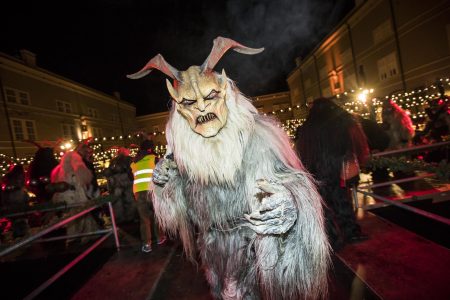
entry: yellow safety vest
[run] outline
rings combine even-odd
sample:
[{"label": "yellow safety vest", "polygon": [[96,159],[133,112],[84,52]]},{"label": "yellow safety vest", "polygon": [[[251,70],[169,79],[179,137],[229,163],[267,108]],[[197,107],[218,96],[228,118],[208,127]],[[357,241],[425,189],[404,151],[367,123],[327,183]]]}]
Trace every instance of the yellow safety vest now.
[{"label": "yellow safety vest", "polygon": [[153,171],[155,166],[155,162],[156,156],[151,154],[145,156],[140,160],[131,164],[132,171],[134,176],[133,189],[134,193],[143,191],[147,191],[151,190],[153,186],[151,180],[153,175]]}]

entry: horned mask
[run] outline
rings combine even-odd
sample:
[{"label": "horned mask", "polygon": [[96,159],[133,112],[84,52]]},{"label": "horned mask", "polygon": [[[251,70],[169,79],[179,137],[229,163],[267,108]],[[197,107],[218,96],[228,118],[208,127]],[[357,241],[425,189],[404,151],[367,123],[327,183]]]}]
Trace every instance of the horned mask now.
[{"label": "horned mask", "polygon": [[230,49],[240,53],[251,55],[262,52],[264,48],[255,49],[244,46],[231,39],[221,37],[217,37],[214,41],[213,47],[209,55],[205,61],[201,66],[191,66],[185,71],[179,71],[166,62],[162,55],[158,54],[153,58],[139,71],[126,77],[133,79],[138,79],[143,77],[150,73],[152,69],[158,69],[174,80],[174,85],[166,78],[167,87],[171,96],[175,102],[176,109],[187,121],[192,130],[203,137],[207,138],[216,136],[225,125],[227,121],[228,113],[227,102],[227,77],[223,69],[220,75],[214,72],[213,69],[223,55]]}]

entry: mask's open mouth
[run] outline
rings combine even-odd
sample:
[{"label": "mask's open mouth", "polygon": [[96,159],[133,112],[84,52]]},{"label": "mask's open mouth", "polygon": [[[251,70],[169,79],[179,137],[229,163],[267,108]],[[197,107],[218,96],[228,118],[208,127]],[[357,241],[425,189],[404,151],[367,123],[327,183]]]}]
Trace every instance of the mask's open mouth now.
[{"label": "mask's open mouth", "polygon": [[197,125],[206,123],[207,122],[211,121],[217,118],[217,116],[213,113],[209,113],[203,116],[199,116],[196,120],[196,123]]}]

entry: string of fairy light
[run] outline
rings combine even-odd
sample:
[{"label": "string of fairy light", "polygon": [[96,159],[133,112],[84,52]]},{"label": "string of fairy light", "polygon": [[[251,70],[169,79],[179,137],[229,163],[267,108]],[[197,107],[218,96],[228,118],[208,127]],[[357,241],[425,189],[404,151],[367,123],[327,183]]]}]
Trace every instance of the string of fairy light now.
[{"label": "string of fairy light", "polygon": [[[450,78],[441,78],[436,83],[421,89],[416,89],[408,92],[392,94],[384,97],[386,99],[391,99],[409,113],[414,124],[419,124],[424,122],[427,118],[425,110],[429,101],[439,98],[443,96],[442,90],[446,88],[450,89]],[[339,99],[342,99],[342,104],[345,109],[351,113],[355,113],[367,118],[370,116],[369,105],[371,105],[375,114],[379,114],[381,110],[383,98],[371,97],[373,90],[351,90],[335,96]],[[117,155],[118,147],[113,147],[107,150],[103,150],[102,142],[131,140],[137,138],[142,138],[143,134],[138,133],[121,136],[95,137],[90,144],[94,151],[94,165],[97,171],[100,172],[109,165],[110,160]],[[0,153],[0,173],[3,178],[11,165],[20,164],[25,167],[31,163],[33,157],[19,158],[12,157]],[[280,126],[293,139],[296,129],[304,123],[304,118],[286,119]],[[266,113],[264,115],[271,115],[275,116],[302,109],[303,107],[296,105]],[[62,155],[67,151],[72,151],[71,146],[60,145],[61,151],[55,153],[55,157],[59,160]],[[167,145],[156,145],[155,150],[156,154],[160,156],[164,155],[167,149]],[[148,136],[166,135],[164,131],[153,131],[145,134]],[[138,149],[137,147],[129,147],[131,157],[135,155]],[[361,101],[361,95],[365,96],[370,99],[366,101]],[[442,100],[448,102],[449,98],[443,97]]]},{"label": "string of fairy light", "polygon": [[[97,137],[93,137],[93,141],[95,142],[108,141],[116,141],[131,140],[137,138],[141,138],[143,135],[144,134],[128,134],[130,135],[122,136],[123,135],[117,136],[111,136]],[[152,136],[165,135],[165,131],[152,131],[154,132],[149,132],[144,135]],[[79,140],[80,142],[83,140]]]},{"label": "string of fairy light", "polygon": [[[391,94],[382,98],[378,97],[371,97],[375,91],[368,89],[351,90],[335,96],[342,101],[342,105],[348,112],[358,114],[365,118],[369,118],[370,114],[370,109],[369,105],[371,105],[377,121],[381,123],[382,99],[390,99],[407,112],[410,116],[414,124],[420,128],[426,120],[427,116],[425,110],[429,101],[437,99],[448,102],[449,100],[441,90],[450,89],[450,78],[440,78],[436,83],[424,88],[419,88],[408,92]],[[293,138],[296,130],[305,120],[303,117],[298,119],[289,119],[285,121],[282,127],[291,138]],[[285,113],[287,109],[281,109],[268,114],[275,115]],[[287,110],[300,109],[298,105],[294,107],[288,107]]]},{"label": "string of fairy light", "polygon": [[[94,150],[93,156],[94,162],[94,166],[97,172],[101,173],[104,169],[108,167],[110,162],[112,158],[116,157],[120,147],[112,147],[106,150],[103,150],[103,145],[100,143],[94,143],[89,145]],[[0,172],[1,178],[7,173],[11,166],[18,165],[23,165],[25,169],[33,161],[33,157],[17,158],[12,156],[8,156],[0,153]],[[73,151],[72,147],[68,147],[68,145],[61,145],[60,150],[62,150],[53,154],[58,162],[64,154],[69,151]],[[155,149],[155,154],[161,157],[165,154],[168,145],[156,145],[154,151]],[[138,146],[132,146],[127,148],[130,152],[130,156],[133,157],[135,156],[138,150]]]}]

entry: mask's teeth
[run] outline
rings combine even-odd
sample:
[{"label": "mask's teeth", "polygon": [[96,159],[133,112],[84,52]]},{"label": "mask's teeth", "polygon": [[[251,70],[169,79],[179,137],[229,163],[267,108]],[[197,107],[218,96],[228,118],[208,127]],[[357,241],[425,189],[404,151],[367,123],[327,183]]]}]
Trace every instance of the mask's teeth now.
[{"label": "mask's teeth", "polygon": [[201,124],[202,123],[207,122],[216,118],[215,114],[211,113],[207,113],[209,114],[203,116],[199,116],[197,119],[197,123]]}]

